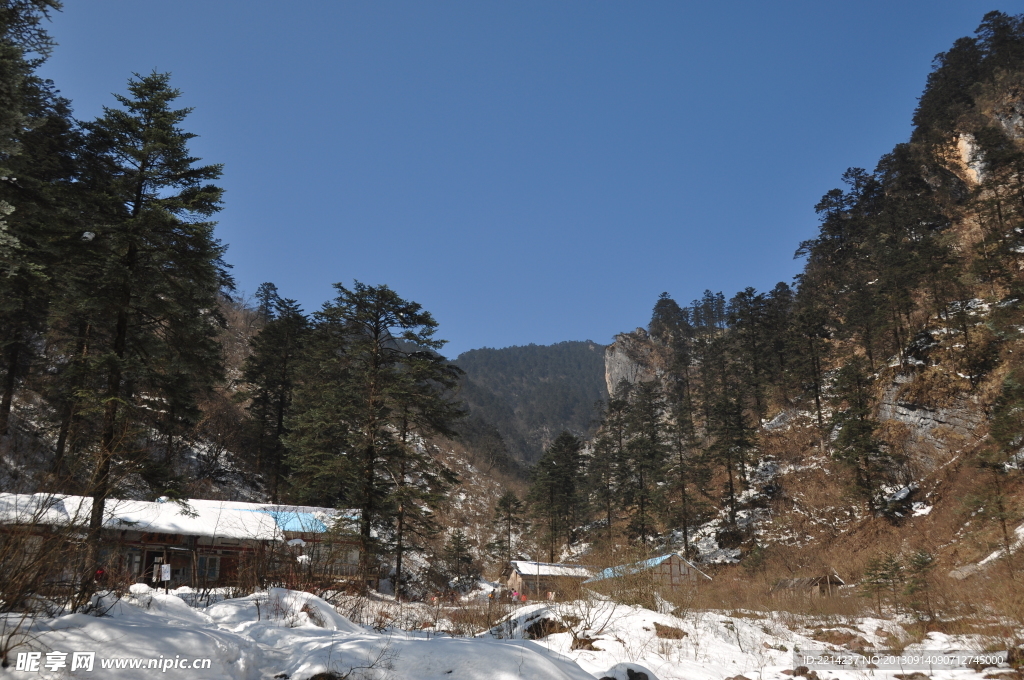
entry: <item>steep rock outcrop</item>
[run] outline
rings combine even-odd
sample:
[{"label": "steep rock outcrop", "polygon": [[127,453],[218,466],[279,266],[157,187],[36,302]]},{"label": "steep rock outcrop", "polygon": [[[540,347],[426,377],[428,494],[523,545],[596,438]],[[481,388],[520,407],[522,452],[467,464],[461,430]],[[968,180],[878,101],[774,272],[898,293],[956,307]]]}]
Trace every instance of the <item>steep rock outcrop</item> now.
[{"label": "steep rock outcrop", "polygon": [[895,421],[907,427],[911,446],[920,451],[929,447],[938,453],[951,453],[966,443],[973,443],[979,438],[979,430],[986,420],[984,409],[975,396],[958,395],[948,407],[931,407],[909,402],[900,398],[900,391],[907,379],[898,379],[886,388],[878,407],[877,417],[879,421]]},{"label": "steep rock outcrop", "polygon": [[605,348],[605,377],[608,393],[613,395],[620,382],[625,381],[630,384],[654,380],[658,377],[656,351],[654,345],[645,329],[638,328],[633,332],[617,334],[614,342]]}]

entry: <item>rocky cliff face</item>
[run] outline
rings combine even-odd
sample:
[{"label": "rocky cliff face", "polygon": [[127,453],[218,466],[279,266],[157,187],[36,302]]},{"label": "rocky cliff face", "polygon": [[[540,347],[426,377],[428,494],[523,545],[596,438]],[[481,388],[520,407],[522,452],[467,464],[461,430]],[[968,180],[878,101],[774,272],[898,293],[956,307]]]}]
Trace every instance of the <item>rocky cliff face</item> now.
[{"label": "rocky cliff face", "polygon": [[634,331],[617,335],[614,342],[605,348],[605,377],[608,394],[614,394],[616,388],[623,380],[630,384],[653,380],[658,377],[656,348],[645,328],[638,328]]},{"label": "rocky cliff face", "polygon": [[983,406],[974,395],[958,395],[948,407],[931,407],[913,403],[900,397],[902,387],[912,379],[901,375],[886,388],[878,405],[877,418],[880,423],[898,423],[906,428],[908,449],[926,459],[930,459],[932,464],[979,440],[986,420]]}]

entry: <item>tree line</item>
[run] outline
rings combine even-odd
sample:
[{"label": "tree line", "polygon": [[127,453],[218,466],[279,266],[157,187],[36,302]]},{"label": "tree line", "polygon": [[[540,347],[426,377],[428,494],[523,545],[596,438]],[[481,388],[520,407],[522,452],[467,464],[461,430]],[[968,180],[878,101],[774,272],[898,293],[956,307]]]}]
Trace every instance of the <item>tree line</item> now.
[{"label": "tree line", "polygon": [[991,507],[1005,507],[999,479],[1020,444],[1022,397],[1019,360],[1010,350],[1021,336],[1024,235],[1024,151],[1009,113],[1024,76],[1024,17],[987,13],[973,37],[959,39],[949,51],[938,55],[915,114],[912,138],[882,157],[873,171],[853,167],[842,176],[843,187],[828,191],[815,207],[820,220],[817,236],[800,244],[795,254],[806,263],[792,285],[780,283],[767,293],[747,288],[731,297],[708,291],[688,305],[680,305],[666,292],[657,299],[648,328],[648,379],[622,384],[603,406],[598,435],[587,444],[564,432],[534,468],[528,500],[550,559],[582,536],[609,542],[630,540],[642,546],[675,547],[694,555],[691,532],[710,518],[722,518],[718,542],[732,546],[751,540],[745,519],[778,490],[759,487],[755,473],[772,418],[805,415],[829,464],[842,473],[850,493],[868,513],[897,520],[907,501],[892,492],[911,481],[906,452],[884,433],[876,413],[884,390],[898,375],[913,376],[920,400],[973,392],[1003,362],[1013,367],[992,410],[993,427],[977,464],[993,474]]},{"label": "tree line", "polygon": [[[248,459],[272,500],[360,509],[361,574],[368,578],[377,571],[373,560],[384,551],[395,556],[400,580],[403,558],[436,529],[431,513],[456,478],[434,458],[428,437],[451,435],[462,412],[452,395],[462,372],[442,358],[434,318],[416,303],[403,299],[387,286],[336,284],[337,297],[309,316],[270,283],[259,287],[256,309],[246,309],[231,297],[234,284],[212,219],[222,207],[221,165],[206,163],[190,154],[189,143],[195,136],[183,127],[191,109],[175,106],[180,95],[167,73],[136,74],[96,120],[75,120],[70,102],[36,72],[54,46],[43,24],[61,5],[55,0],[1,0],[0,11],[0,177],[0,436],[6,449],[23,445],[30,429],[48,450],[43,491],[86,494],[93,499],[87,541],[92,567],[100,565],[103,513],[108,498],[124,495],[181,497],[200,451],[224,437],[227,421],[241,420],[241,460]],[[229,383],[225,360],[226,314],[242,310],[257,327]],[[222,422],[213,417],[218,407],[228,412]]]}]

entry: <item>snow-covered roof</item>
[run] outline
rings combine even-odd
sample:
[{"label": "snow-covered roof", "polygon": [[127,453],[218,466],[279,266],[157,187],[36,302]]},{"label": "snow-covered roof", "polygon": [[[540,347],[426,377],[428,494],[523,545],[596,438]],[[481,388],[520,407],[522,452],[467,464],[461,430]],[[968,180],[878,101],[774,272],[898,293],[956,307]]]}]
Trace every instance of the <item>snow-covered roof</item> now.
[{"label": "snow-covered roof", "polygon": [[[358,512],[313,507],[190,499],[178,502],[163,500],[157,502],[116,499],[108,499],[104,506],[104,528],[109,529],[217,538],[257,540],[282,540],[285,532],[324,533],[338,521],[351,522]],[[44,494],[0,494],[0,524],[42,524],[51,526],[86,525],[91,513],[92,499],[88,497]]]},{"label": "snow-covered roof", "polygon": [[511,564],[513,569],[521,576],[541,576],[587,578],[592,574],[589,568],[580,565],[512,560]]},{"label": "snow-covered roof", "polygon": [[22,494],[0,493],[0,524],[42,524],[50,526],[68,524],[68,514],[61,498],[50,494]]},{"label": "snow-covered roof", "polygon": [[584,583],[590,583],[607,579],[614,578],[637,573],[651,569],[660,565],[671,558],[676,557],[690,568],[710,580],[712,578],[674,552],[666,555],[659,556],[635,563],[631,564],[607,568],[601,571]]}]

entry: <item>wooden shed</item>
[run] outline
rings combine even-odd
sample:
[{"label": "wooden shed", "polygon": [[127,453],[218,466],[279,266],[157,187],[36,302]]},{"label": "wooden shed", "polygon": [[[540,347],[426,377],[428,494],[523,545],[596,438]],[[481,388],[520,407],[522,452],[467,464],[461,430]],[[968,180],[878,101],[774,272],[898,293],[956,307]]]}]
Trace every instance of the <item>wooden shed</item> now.
[{"label": "wooden shed", "polygon": [[505,569],[502,575],[508,589],[523,594],[532,599],[546,599],[549,592],[554,597],[561,597],[570,593],[581,583],[592,576],[592,570],[581,565],[513,560]]},{"label": "wooden shed", "polygon": [[813,577],[805,577],[779,580],[771,589],[772,595],[783,596],[824,597],[837,596],[839,587],[846,584],[836,573]]},{"label": "wooden shed", "polygon": [[654,586],[662,590],[674,591],[686,587],[691,587],[702,581],[710,581],[712,578],[676,553],[671,553],[635,563],[608,568],[601,571],[585,582],[587,584],[594,584],[611,579],[623,579],[637,574],[650,579]]}]

